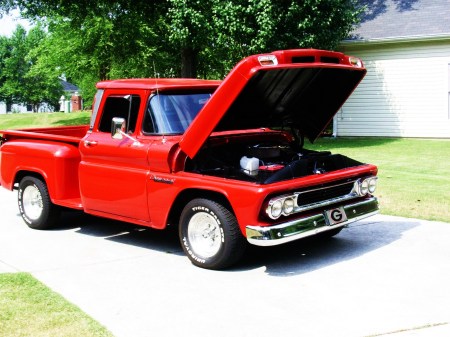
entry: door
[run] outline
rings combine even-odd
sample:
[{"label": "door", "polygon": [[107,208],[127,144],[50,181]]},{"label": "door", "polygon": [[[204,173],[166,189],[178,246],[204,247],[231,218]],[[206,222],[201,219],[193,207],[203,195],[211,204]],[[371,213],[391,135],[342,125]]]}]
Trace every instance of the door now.
[{"label": "door", "polygon": [[[107,90],[99,108],[98,115],[99,122],[94,123],[92,130],[82,141],[80,145],[81,158],[80,169],[80,188],[83,204],[87,212],[102,213],[106,216],[127,218],[134,222],[150,222],[147,203],[146,179],[149,174],[148,170],[147,157],[148,146],[145,142],[136,140],[139,117],[143,112],[146,99],[144,91]],[[114,117],[125,118],[127,127],[124,136],[120,139],[113,139],[111,135],[111,122]]]}]

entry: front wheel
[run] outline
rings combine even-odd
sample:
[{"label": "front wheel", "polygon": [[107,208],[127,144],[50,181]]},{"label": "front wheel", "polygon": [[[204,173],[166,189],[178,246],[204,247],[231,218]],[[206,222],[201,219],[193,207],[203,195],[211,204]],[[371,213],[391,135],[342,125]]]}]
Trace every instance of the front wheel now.
[{"label": "front wheel", "polygon": [[240,230],[235,216],[226,208],[217,202],[207,199],[194,199],[186,205],[181,215],[179,230],[179,235],[182,247],[186,254],[194,265],[204,268],[211,269],[223,269],[230,266],[238,261],[242,256],[246,247],[246,241]]},{"label": "front wheel", "polygon": [[55,225],[59,218],[60,208],[51,202],[46,184],[41,179],[29,176],[25,176],[19,183],[18,198],[18,204],[20,213],[24,221],[30,228],[37,229],[47,229]]}]

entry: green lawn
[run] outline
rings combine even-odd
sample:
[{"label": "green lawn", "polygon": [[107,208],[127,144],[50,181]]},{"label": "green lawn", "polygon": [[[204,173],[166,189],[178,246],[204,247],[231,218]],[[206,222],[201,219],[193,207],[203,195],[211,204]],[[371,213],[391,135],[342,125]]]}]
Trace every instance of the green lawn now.
[{"label": "green lawn", "polygon": [[7,337],[17,337],[24,336],[45,337],[56,336],[67,337],[71,336],[76,337],[82,336],[86,337],[113,336],[110,332],[79,309],[35,279],[30,274],[24,273],[0,274],[0,336]]},{"label": "green lawn", "polygon": [[381,213],[423,219],[450,222],[450,140],[369,138],[321,138],[314,145],[306,147],[321,150],[329,150],[335,153],[340,153],[360,161],[375,164],[379,169],[379,181],[376,196],[380,199]]},{"label": "green lawn", "polygon": [[90,111],[84,111],[80,112],[76,112],[67,114],[58,112],[56,113],[31,113],[9,114],[0,114],[0,130],[25,128],[47,126],[70,125],[80,125],[89,123],[90,115]]}]

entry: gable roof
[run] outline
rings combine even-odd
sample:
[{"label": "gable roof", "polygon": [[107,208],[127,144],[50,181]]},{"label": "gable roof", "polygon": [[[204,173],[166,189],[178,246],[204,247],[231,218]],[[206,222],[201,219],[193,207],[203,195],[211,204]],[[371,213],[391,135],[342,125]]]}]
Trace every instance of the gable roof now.
[{"label": "gable roof", "polygon": [[368,42],[372,41],[407,40],[411,40],[450,37],[450,26],[449,22],[450,14],[450,0],[359,0],[359,4],[367,7],[361,17],[361,22],[353,31],[350,38],[353,42],[362,41]]},{"label": "gable roof", "polygon": [[62,86],[64,91],[71,92],[73,92],[80,91],[79,87],[71,83],[61,79],[60,82]]}]

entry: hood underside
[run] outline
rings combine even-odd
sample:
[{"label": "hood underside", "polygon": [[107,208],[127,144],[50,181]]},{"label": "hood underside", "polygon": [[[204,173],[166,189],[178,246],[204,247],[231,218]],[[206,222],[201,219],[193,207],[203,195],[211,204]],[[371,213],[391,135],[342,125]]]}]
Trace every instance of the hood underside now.
[{"label": "hood underside", "polygon": [[272,128],[286,128],[291,127],[299,130],[301,135],[305,136],[312,142],[319,136],[345,101],[364,75],[361,71],[356,71],[352,69],[315,67],[313,68],[300,68],[261,70],[255,73],[220,121],[214,131],[220,131],[242,129],[250,129],[263,127]]},{"label": "hood underside", "polygon": [[[258,55],[245,59],[234,68],[201,111],[183,136],[180,145],[185,153],[192,158],[213,131],[225,131],[261,128],[292,128],[298,130],[301,136],[308,138],[312,142],[319,136],[365,75],[366,71],[361,64],[356,66],[349,62],[349,57],[339,53],[311,50],[294,50],[290,51],[276,52],[278,59],[275,65],[269,66],[258,63]],[[299,58],[298,54],[311,53],[314,57],[311,62],[295,63]],[[324,63],[322,53],[334,62]]]}]

